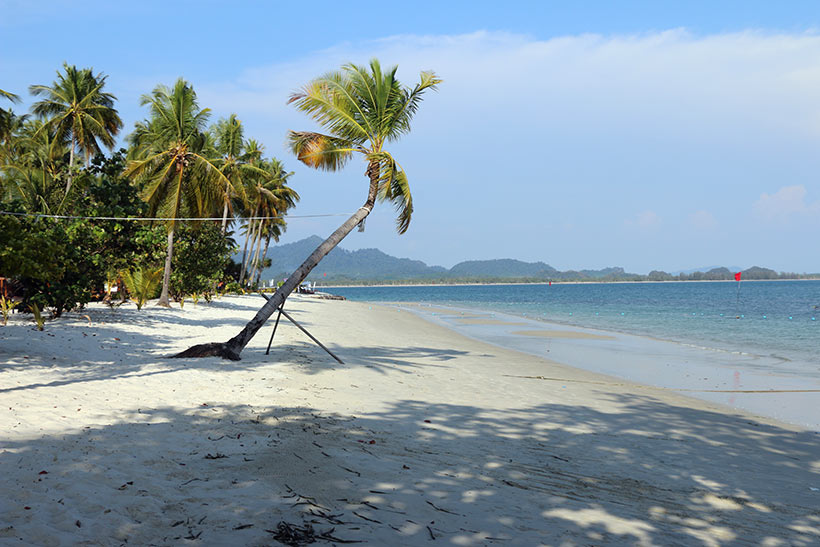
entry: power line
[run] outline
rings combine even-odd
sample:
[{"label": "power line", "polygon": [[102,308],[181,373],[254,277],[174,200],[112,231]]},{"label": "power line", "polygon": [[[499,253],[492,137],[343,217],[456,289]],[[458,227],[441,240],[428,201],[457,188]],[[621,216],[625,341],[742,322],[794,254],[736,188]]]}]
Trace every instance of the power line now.
[{"label": "power line", "polygon": [[[174,219],[157,217],[113,217],[89,216],[54,215],[0,211],[0,215],[37,218],[68,219],[99,220],[128,221],[167,221],[171,220],[180,221],[222,221],[223,217],[178,217]],[[242,217],[242,220],[258,220],[291,219],[316,218],[340,216],[349,216],[354,213],[333,213],[329,214],[303,215],[270,216],[256,217]]]}]

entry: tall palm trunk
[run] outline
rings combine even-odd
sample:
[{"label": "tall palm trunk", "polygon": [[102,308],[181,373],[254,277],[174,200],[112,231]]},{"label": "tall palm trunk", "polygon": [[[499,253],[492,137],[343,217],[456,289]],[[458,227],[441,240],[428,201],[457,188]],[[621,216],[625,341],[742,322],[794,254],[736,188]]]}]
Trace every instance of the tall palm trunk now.
[{"label": "tall palm trunk", "polygon": [[260,220],[260,223],[256,241],[256,250],[253,261],[251,263],[251,273],[248,277],[249,283],[252,286],[257,273],[259,270],[260,262],[259,262],[261,247],[262,238],[262,234],[264,227],[264,221]]},{"label": "tall palm trunk", "polygon": [[[162,288],[160,298],[157,305],[170,308],[170,301],[169,297],[171,268],[173,252],[174,235],[176,219],[179,215],[181,203],[181,193],[177,191],[176,203],[173,211],[174,215],[172,217],[168,234],[167,247],[167,253],[164,271]],[[178,188],[181,186],[184,174],[184,168],[178,168]]]},{"label": "tall palm trunk", "polygon": [[[251,240],[250,250],[250,254],[243,253],[243,262],[239,281],[241,285],[244,282],[250,261],[250,256],[253,252],[255,233],[256,227],[252,218],[249,222],[248,232],[246,236],[245,246],[248,247],[248,241]],[[258,207],[254,211],[252,217],[257,216],[256,212]]]},{"label": "tall palm trunk", "polygon": [[252,221],[249,220],[247,230],[245,241],[243,247],[240,276],[238,281],[241,285],[245,272],[245,266],[247,254],[248,242],[250,238],[250,233],[252,225]]},{"label": "tall palm trunk", "polygon": [[167,253],[164,271],[163,282],[160,298],[157,305],[165,307],[170,307],[169,292],[172,257],[173,252],[174,234],[174,228],[172,223],[172,226],[168,233],[167,246]]},{"label": "tall palm trunk", "polygon": [[[271,232],[269,231],[266,236],[266,240],[264,253],[262,255],[260,260],[261,260],[263,264],[266,259],[271,239]],[[261,276],[262,270],[260,269],[256,279],[256,283],[258,287],[261,280]]]},{"label": "tall palm trunk", "polygon": [[225,190],[226,194],[223,212],[222,227],[222,235],[225,235],[226,231],[228,213],[229,207],[228,208],[229,202],[229,192],[230,186],[228,182],[226,182],[226,186]]},{"label": "tall palm trunk", "polygon": [[287,279],[283,284],[238,334],[225,343],[214,343],[195,345],[173,357],[199,357],[218,356],[226,359],[239,360],[241,352],[274,312],[283,304],[285,300],[330,251],[334,249],[352,230],[370,214],[374,205],[377,193],[379,174],[379,162],[371,162],[368,167],[367,174],[370,180],[370,184],[367,201],[346,221],[323,242],[313,252]]},{"label": "tall palm trunk", "polygon": [[66,188],[66,195],[69,192],[72,185],[73,179],[73,169],[75,150],[76,144],[74,135],[72,131],[72,136],[70,152],[69,171],[68,176],[68,180]]}]

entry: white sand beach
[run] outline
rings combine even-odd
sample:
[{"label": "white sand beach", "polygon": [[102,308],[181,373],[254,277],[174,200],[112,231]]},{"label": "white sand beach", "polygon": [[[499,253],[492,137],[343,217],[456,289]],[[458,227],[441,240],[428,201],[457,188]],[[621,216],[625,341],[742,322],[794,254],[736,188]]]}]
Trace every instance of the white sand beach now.
[{"label": "white sand beach", "polygon": [[273,324],[271,320],[236,361],[166,358],[196,343],[225,340],[235,334],[264,302],[257,296],[234,297],[167,310],[151,306],[138,312],[131,303],[113,311],[100,304],[48,323],[42,333],[18,315],[0,333],[0,545],[275,545],[312,537],[322,545],[354,541],[374,545],[723,545],[727,544],[812,545],[820,544],[820,436],[815,432],[658,389],[577,369],[474,340],[396,308],[293,295],[285,308],[345,362],[339,365],[289,322],[281,321],[270,355],[264,353]]}]

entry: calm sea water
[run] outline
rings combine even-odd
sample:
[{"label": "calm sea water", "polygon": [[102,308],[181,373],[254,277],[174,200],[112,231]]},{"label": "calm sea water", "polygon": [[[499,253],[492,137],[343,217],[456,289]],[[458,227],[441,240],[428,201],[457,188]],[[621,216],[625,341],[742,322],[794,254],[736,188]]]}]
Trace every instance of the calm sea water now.
[{"label": "calm sea water", "polygon": [[739,284],[728,282],[568,284],[395,287],[355,287],[333,288],[332,292],[356,301],[387,302],[414,302],[506,313],[544,321],[643,335],[723,351],[748,353],[800,362],[820,372],[820,281],[744,281]]}]

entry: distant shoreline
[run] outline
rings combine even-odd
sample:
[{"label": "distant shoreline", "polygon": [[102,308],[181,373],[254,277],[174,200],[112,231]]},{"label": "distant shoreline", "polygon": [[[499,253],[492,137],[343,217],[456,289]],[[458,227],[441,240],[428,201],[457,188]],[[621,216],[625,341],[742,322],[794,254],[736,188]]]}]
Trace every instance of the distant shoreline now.
[{"label": "distant shoreline", "polygon": [[[734,280],[672,280],[654,281],[644,280],[630,281],[626,280],[612,281],[574,281],[530,282],[486,282],[464,283],[393,283],[357,284],[321,284],[317,282],[316,286],[317,290],[323,289],[367,287],[381,288],[396,287],[445,287],[468,286],[502,286],[525,285],[586,285],[609,284],[633,284],[688,283],[738,283]],[[765,282],[780,282],[797,281],[801,282],[812,281],[820,281],[820,278],[801,278],[799,279],[757,279],[741,280],[740,283]]]}]

